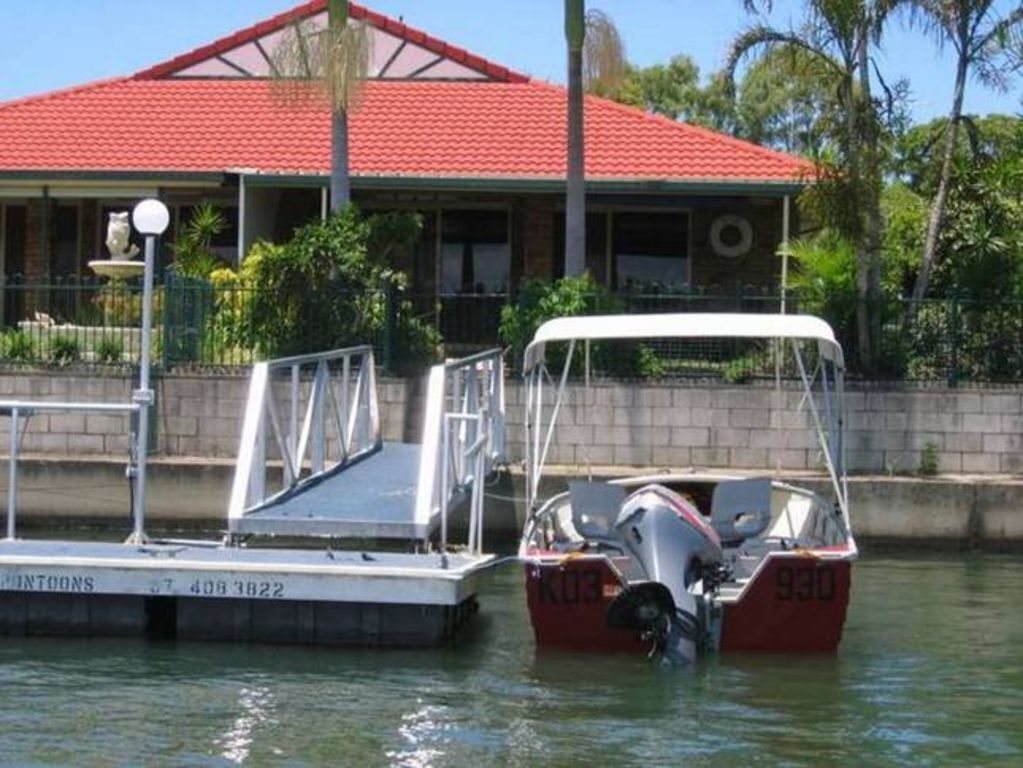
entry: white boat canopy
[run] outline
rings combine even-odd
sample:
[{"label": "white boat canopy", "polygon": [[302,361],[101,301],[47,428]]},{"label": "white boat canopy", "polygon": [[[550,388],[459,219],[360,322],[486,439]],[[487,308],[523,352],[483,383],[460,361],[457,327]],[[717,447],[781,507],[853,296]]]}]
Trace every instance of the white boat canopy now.
[{"label": "white boat canopy", "polygon": [[524,364],[527,371],[544,361],[547,343],[555,342],[625,340],[636,339],[786,339],[815,342],[821,356],[840,369],[844,369],[843,353],[830,326],[820,318],[804,315],[717,313],[674,313],[563,317],[546,322],[537,331],[525,352]]}]

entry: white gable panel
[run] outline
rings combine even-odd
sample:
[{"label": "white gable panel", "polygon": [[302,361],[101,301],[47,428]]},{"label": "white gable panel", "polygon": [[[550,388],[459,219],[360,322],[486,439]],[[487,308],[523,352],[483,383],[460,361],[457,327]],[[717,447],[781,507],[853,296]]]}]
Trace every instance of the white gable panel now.
[{"label": "white gable panel", "polygon": [[409,44],[404,47],[387,71],[385,77],[389,79],[403,79],[413,77],[418,70],[438,60],[437,54],[419,46]]},{"label": "white gable panel", "polygon": [[487,79],[485,75],[477,70],[471,68],[450,59],[444,59],[421,74],[419,77],[437,79],[437,78],[448,79]]},{"label": "white gable panel", "polygon": [[[247,44],[222,55],[224,59],[249,73],[254,77],[266,77],[271,74],[269,65],[265,57],[255,44]],[[274,55],[268,49],[267,55]]]},{"label": "white gable panel", "polygon": [[234,77],[239,78],[246,77],[237,70],[226,63],[215,57],[200,62],[175,74],[175,77],[207,78],[212,77]]},{"label": "white gable panel", "polygon": [[[454,60],[446,58],[422,46],[411,43],[398,36],[370,25],[370,60],[368,70],[369,78],[394,79],[405,79],[422,77],[430,79],[482,80],[489,79],[488,75]],[[267,57],[273,58],[285,35],[291,34],[291,26],[286,26],[221,54],[215,55],[170,75],[171,77],[266,78],[273,74]],[[328,23],[327,12],[322,12],[300,22],[300,27],[306,35],[315,34],[325,29]]]},{"label": "white gable panel", "polygon": [[379,30],[374,29],[372,35],[370,63],[368,68],[369,76],[374,78],[381,77],[381,73],[401,46],[403,42],[400,38]]}]

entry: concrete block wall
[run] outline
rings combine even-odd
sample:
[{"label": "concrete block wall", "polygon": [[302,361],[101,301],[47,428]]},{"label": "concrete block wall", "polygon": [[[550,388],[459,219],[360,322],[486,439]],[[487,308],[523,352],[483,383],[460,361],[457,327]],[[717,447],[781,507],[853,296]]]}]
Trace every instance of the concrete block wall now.
[{"label": "concrete block wall", "polygon": [[[607,383],[593,385],[589,402],[571,401],[563,410],[547,459],[552,463],[668,467],[729,467],[755,469],[819,470],[824,468],[808,411],[797,412],[803,394],[798,390],[756,386],[689,387],[684,385]],[[990,474],[1023,474],[1023,404],[1020,392],[1002,388],[955,389],[916,387],[897,388],[868,386],[847,392],[847,454],[851,471],[900,474],[918,472],[924,451],[932,445],[941,473]],[[510,456],[522,456],[523,389],[516,384],[508,385]]]},{"label": "concrete block wall", "polygon": [[[579,396],[564,407],[548,458],[551,463],[663,467],[728,467],[760,469],[816,470],[823,465],[807,412],[796,413],[802,392],[765,386],[691,386],[683,384],[598,383],[592,387],[588,401]],[[910,473],[918,470],[925,447],[933,445],[941,472],[976,474],[1023,474],[1023,395],[1013,389],[886,388],[866,386],[848,392],[848,455],[853,472]],[[170,375],[157,380],[157,448],[169,457],[235,458],[238,448],[248,384],[245,376]],[[53,414],[32,417],[22,450],[35,454],[127,456],[129,420],[126,416]],[[132,383],[127,377],[54,373],[0,373],[0,399],[40,399],[74,401],[130,401]],[[424,381],[384,379],[378,385],[382,432],[386,440],[417,441],[420,436]],[[524,389],[518,381],[507,382],[509,457],[515,461],[523,456]],[[0,445],[6,445],[10,419],[0,418]]]}]

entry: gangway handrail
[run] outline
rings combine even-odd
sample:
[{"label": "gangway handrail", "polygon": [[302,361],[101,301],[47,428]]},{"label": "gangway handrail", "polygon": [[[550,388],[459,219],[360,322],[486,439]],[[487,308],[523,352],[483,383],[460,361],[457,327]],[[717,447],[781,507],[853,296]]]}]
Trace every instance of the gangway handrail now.
[{"label": "gangway handrail", "polygon": [[17,499],[18,490],[17,475],[22,436],[24,432],[19,425],[19,419],[23,417],[27,420],[30,416],[40,413],[70,412],[89,413],[114,413],[131,414],[136,413],[141,409],[137,403],[112,403],[44,401],[0,400],[0,415],[9,416],[11,420],[9,439],[6,540],[13,541],[16,537]]},{"label": "gangway handrail", "polygon": [[492,349],[431,367],[429,375],[415,509],[415,522],[428,527],[436,517],[440,517],[442,551],[447,549],[448,514],[464,499],[466,491],[470,489],[469,551],[482,552],[483,487],[485,480],[505,457],[506,426],[503,351]]},{"label": "gangway handrail", "polygon": [[[373,347],[364,345],[319,353],[288,357],[255,364],[252,371],[238,455],[228,508],[229,521],[234,521],[374,451],[382,447]],[[267,493],[267,434],[274,439],[283,467],[281,487]],[[275,391],[273,375],[282,371],[289,374],[287,409],[282,413]],[[308,384],[307,397],[303,397],[303,380]],[[328,438],[332,428],[334,433],[333,444]],[[335,454],[328,456],[332,444]]]}]

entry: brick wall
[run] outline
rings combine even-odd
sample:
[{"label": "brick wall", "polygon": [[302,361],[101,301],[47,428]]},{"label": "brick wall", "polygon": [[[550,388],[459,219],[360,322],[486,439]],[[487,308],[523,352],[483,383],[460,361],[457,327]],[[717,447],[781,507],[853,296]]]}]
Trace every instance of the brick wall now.
[{"label": "brick wall", "polygon": [[[807,414],[793,412],[802,394],[793,388],[778,392],[767,386],[705,387],[609,383],[593,385],[589,402],[570,402],[564,410],[548,460],[556,463],[686,468],[690,466],[814,470],[822,466]],[[925,445],[933,444],[941,472],[1023,474],[1023,395],[1007,389],[904,388],[863,388],[848,393],[850,467],[853,471],[906,473],[918,470]],[[233,458],[237,451],[248,383],[243,376],[169,376],[158,380],[157,445],[164,455]],[[25,452],[64,455],[127,455],[128,417],[101,415],[54,414],[33,416],[22,447]],[[42,399],[72,401],[129,401],[131,386],[128,378],[57,374],[0,374],[0,399]],[[423,381],[383,380],[379,386],[380,413],[385,440],[419,440]],[[518,382],[507,383],[510,458],[522,458],[522,419],[524,390]],[[9,419],[0,419],[0,440],[7,440]]]},{"label": "brick wall", "polygon": [[[777,200],[767,200],[753,203],[740,199],[731,203],[724,201],[722,205],[694,208],[692,216],[693,271],[692,284],[729,295],[736,292],[740,286],[753,286],[769,289],[777,288],[780,282],[781,264],[777,252],[782,239],[782,203]],[[715,218],[729,214],[738,214],[750,220],[753,232],[753,245],[746,255],[733,258],[717,256],[710,243],[710,232]]]}]

